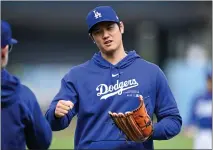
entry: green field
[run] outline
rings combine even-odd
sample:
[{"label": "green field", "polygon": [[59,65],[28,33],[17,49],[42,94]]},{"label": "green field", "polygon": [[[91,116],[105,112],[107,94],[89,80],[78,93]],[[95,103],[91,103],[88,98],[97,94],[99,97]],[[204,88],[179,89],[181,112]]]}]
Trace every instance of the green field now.
[{"label": "green field", "polygon": [[[74,140],[73,138],[75,126],[74,123],[76,122],[72,121],[71,125],[66,129],[62,131],[54,132],[53,133],[53,137],[52,144],[50,148],[51,149],[73,149],[74,145],[73,147]],[[165,141],[155,141],[154,144],[155,145],[155,149],[192,149],[192,139],[191,139],[184,137],[182,133],[172,139]]]},{"label": "green field", "polygon": [[[155,149],[192,149],[192,140],[184,137],[185,136],[180,135],[170,140],[166,141],[156,141],[154,142],[155,146]],[[55,134],[53,138],[52,144],[50,148],[51,149],[73,149],[73,136],[59,136]]]}]

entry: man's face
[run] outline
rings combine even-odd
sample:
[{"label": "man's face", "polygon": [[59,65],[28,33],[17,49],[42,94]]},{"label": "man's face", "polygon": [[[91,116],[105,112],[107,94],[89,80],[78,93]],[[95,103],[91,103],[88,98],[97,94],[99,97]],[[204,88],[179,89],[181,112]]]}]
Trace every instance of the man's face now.
[{"label": "man's face", "polygon": [[115,51],[120,48],[120,47],[122,43],[122,34],[124,31],[124,27],[122,21],[120,24],[120,29],[117,23],[111,22],[101,22],[94,26],[92,30],[91,35],[97,46],[102,52],[107,53],[111,53]]},{"label": "man's face", "polygon": [[8,54],[9,46],[8,45],[3,48],[1,48],[1,68],[7,67],[6,66],[8,62]]}]

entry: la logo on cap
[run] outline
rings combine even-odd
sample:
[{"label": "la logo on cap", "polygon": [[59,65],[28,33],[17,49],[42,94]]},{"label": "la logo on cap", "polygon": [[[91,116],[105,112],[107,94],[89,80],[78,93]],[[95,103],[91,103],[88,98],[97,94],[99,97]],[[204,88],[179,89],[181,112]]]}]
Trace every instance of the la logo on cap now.
[{"label": "la logo on cap", "polygon": [[97,20],[99,17],[102,17],[101,13],[100,13],[95,10],[92,12],[94,12],[94,16]]}]

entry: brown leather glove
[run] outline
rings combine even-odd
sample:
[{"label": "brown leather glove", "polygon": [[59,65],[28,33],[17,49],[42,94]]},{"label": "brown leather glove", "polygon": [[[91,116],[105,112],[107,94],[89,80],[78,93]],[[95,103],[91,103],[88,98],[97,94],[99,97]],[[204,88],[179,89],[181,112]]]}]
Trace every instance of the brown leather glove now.
[{"label": "brown leather glove", "polygon": [[140,104],[137,109],[124,113],[126,114],[121,113],[109,112],[109,114],[114,122],[121,131],[127,136],[127,140],[129,140],[137,142],[143,142],[150,138],[153,132],[153,126],[152,121],[148,114],[147,113],[143,99],[143,97],[141,96],[139,96]]}]

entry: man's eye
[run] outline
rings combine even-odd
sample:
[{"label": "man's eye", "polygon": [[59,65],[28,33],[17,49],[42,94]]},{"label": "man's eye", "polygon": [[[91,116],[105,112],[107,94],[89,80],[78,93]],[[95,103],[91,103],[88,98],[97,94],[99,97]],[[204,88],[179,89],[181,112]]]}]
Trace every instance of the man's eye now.
[{"label": "man's eye", "polygon": [[95,34],[100,33],[100,30],[95,30],[93,31]]},{"label": "man's eye", "polygon": [[107,29],[111,29],[115,26],[111,25],[107,27],[109,28]]}]

